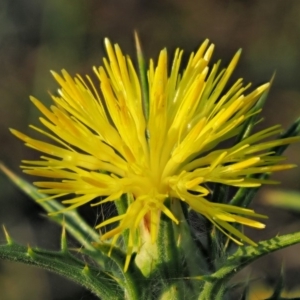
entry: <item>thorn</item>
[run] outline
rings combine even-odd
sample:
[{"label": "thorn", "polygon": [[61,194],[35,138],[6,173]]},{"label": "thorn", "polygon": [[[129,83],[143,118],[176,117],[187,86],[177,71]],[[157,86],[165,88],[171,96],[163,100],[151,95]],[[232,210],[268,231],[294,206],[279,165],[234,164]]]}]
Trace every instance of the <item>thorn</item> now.
[{"label": "thorn", "polygon": [[88,266],[89,265],[85,265],[85,266],[82,271],[83,274],[87,276],[91,275],[90,274],[90,270]]},{"label": "thorn", "polygon": [[27,255],[34,259],[35,254],[33,250],[32,249],[28,243],[27,250]]},{"label": "thorn", "polygon": [[13,172],[11,172],[0,160],[0,170],[9,178],[14,182],[15,182],[17,178]]},{"label": "thorn", "polygon": [[272,75],[271,79],[270,80],[270,87],[272,85],[275,79],[276,75],[276,70],[275,70]]},{"label": "thorn", "polygon": [[14,243],[13,239],[9,236],[9,235],[4,225],[3,224],[3,229],[8,246],[9,245],[15,244]]},{"label": "thorn", "polygon": [[61,250],[63,253],[67,253],[68,251],[67,241],[66,234],[65,223],[65,219],[63,216],[62,228],[61,243]]},{"label": "thorn", "polygon": [[135,44],[138,55],[141,55],[142,54],[141,45],[140,43],[138,34],[136,30],[134,30],[134,34]]}]

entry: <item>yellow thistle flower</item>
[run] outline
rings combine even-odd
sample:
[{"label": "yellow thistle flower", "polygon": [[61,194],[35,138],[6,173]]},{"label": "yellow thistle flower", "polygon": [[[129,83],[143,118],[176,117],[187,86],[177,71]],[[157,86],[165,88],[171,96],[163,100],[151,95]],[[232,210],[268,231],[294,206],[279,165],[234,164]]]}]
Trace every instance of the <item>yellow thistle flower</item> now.
[{"label": "yellow thistle flower", "polygon": [[35,98],[30,99],[45,117],[39,119],[48,131],[32,126],[32,128],[53,140],[54,144],[33,139],[15,130],[11,131],[28,146],[46,154],[37,161],[23,161],[26,173],[51,179],[34,184],[50,196],[45,200],[66,196],[71,198],[61,201],[69,206],[64,211],[83,205],[98,197],[105,197],[98,204],[110,201],[118,201],[123,194],[128,193],[132,200],[125,214],[113,217],[99,224],[98,228],[117,222],[117,226],[101,236],[102,240],[113,238],[112,246],[125,229],[129,230],[127,255],[125,271],[128,267],[141,222],[146,222],[153,244],[157,237],[161,212],[178,224],[178,220],[165,204],[166,199],[185,201],[190,207],[207,218],[220,230],[239,245],[241,240],[255,246],[255,243],[230,224],[234,222],[257,228],[264,228],[265,224],[249,219],[253,217],[265,218],[250,209],[224,204],[210,202],[206,198],[210,192],[205,183],[213,182],[238,187],[256,187],[272,181],[251,178],[249,175],[287,169],[294,166],[289,164],[277,165],[283,158],[270,153],[269,148],[294,142],[295,138],[260,142],[266,138],[280,133],[282,129],[277,125],[261,131],[245,139],[231,147],[214,150],[218,144],[239,134],[245,121],[258,112],[253,108],[260,97],[270,87],[268,82],[245,96],[244,91],[251,85],[243,86],[241,78],[229,89],[224,89],[242,53],[237,52],[226,69],[218,72],[219,62],[209,69],[208,65],[215,47],[206,40],[196,52],[191,54],[183,72],[179,73],[183,51],[176,49],[171,69],[168,75],[167,50],[161,50],[156,66],[151,59],[148,71],[148,87],[149,109],[147,119],[144,112],[141,87],[136,71],[130,58],[124,56],[118,45],[113,46],[106,38],[105,45],[109,59],[104,58],[104,67],[93,69],[100,82],[100,93],[88,75],[85,80],[78,75],[73,79],[64,69],[61,75],[53,72],[53,76],[61,86],[57,96],[52,96],[54,103],[50,110]]}]

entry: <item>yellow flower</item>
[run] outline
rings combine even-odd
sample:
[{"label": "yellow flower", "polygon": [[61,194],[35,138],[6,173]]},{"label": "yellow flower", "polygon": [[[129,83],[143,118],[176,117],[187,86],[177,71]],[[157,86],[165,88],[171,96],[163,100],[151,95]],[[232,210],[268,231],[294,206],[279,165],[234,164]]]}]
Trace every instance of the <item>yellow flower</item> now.
[{"label": "yellow flower", "polygon": [[178,224],[178,220],[165,204],[166,199],[185,201],[190,207],[207,218],[220,230],[239,245],[243,241],[254,245],[256,244],[229,223],[236,223],[262,229],[265,225],[249,218],[266,216],[256,214],[253,210],[230,205],[210,202],[206,198],[210,192],[206,183],[213,182],[238,187],[256,187],[273,181],[252,178],[248,175],[288,169],[294,165],[277,165],[283,158],[268,151],[272,147],[290,143],[296,138],[260,142],[266,138],[279,134],[282,129],[277,125],[261,131],[230,147],[214,150],[218,144],[239,134],[245,121],[258,112],[254,107],[260,97],[270,87],[268,82],[245,96],[245,91],[250,85],[244,87],[241,78],[229,89],[225,87],[240,57],[239,50],[226,69],[218,72],[219,62],[209,69],[208,64],[215,47],[206,40],[196,53],[191,54],[183,72],[179,73],[183,50],[176,49],[171,69],[168,75],[167,50],[161,50],[156,66],[151,59],[148,71],[148,90],[149,106],[146,119],[140,82],[130,57],[124,56],[118,45],[113,46],[106,38],[105,44],[109,59],[104,58],[104,67],[93,69],[100,83],[100,90],[87,75],[85,79],[78,75],[73,79],[64,69],[61,75],[53,72],[53,76],[61,86],[57,96],[52,96],[54,103],[50,110],[35,98],[30,99],[45,117],[39,119],[48,131],[32,126],[32,128],[53,140],[54,144],[33,139],[15,130],[11,131],[30,147],[44,153],[39,161],[23,161],[26,173],[51,179],[35,183],[44,193],[51,195],[47,199],[69,196],[63,203],[69,205],[65,210],[72,209],[87,203],[98,197],[102,197],[101,201],[95,205],[110,201],[118,201],[121,195],[127,193],[132,200],[125,214],[113,217],[99,224],[98,228],[118,221],[118,226],[100,236],[102,240],[113,238],[112,246],[125,229],[129,229],[129,236],[125,271],[128,267],[141,222],[146,222],[153,244],[156,240],[161,212]]}]

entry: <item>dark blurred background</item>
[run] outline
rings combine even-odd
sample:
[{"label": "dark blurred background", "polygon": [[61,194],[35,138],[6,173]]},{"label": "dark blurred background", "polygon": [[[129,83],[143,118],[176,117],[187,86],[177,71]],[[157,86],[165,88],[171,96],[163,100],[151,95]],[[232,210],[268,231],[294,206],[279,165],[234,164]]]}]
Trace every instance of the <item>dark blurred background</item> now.
[{"label": "dark blurred background", "polygon": [[[171,56],[176,47],[184,48],[186,53],[196,49],[206,37],[217,45],[212,62],[221,58],[226,65],[237,49],[243,48],[242,58],[233,76],[234,80],[242,76],[246,82],[253,82],[254,87],[269,80],[276,70],[276,75],[274,83],[263,113],[265,118],[264,127],[281,123],[285,128],[300,115],[300,0],[280,0],[265,1],[257,0],[160,0],[129,0],[125,1],[117,0],[106,1],[94,0],[0,0],[0,160],[17,173],[21,174],[19,167],[21,159],[34,159],[40,155],[27,148],[8,132],[9,127],[29,133],[28,124],[38,124],[38,114],[28,98],[29,95],[34,95],[47,105],[51,103],[48,91],[54,92],[57,87],[48,70],[59,71],[65,67],[70,73],[91,74],[92,66],[101,64],[103,54],[103,40],[106,36],[121,46],[124,52],[134,56],[133,30],[138,30],[146,57],[156,58],[160,49],[167,47]],[[4,224],[14,239],[21,243],[53,249],[58,249],[60,229],[45,218],[42,210],[13,186],[6,177],[0,174],[0,223]],[[88,292],[72,283],[55,275],[30,267],[12,263],[0,262],[0,298],[5,300],[94,299]],[[247,270],[253,278],[257,278],[267,286],[273,283],[279,275],[282,262],[285,262],[287,277],[287,289],[297,290],[300,273],[299,247],[295,246],[264,258]],[[299,214],[274,208],[265,205],[261,191],[256,199],[256,209],[271,216],[266,228],[258,238],[264,239],[300,229]],[[283,182],[281,188],[299,190],[300,169],[293,169],[273,176]],[[300,164],[300,145],[293,145],[285,152],[289,162]],[[88,211],[89,222],[94,223],[98,212]],[[252,230],[248,233],[257,240],[258,236],[256,231]],[[253,294],[253,299],[261,299],[258,292]],[[0,236],[0,241],[4,243],[4,237]]]}]

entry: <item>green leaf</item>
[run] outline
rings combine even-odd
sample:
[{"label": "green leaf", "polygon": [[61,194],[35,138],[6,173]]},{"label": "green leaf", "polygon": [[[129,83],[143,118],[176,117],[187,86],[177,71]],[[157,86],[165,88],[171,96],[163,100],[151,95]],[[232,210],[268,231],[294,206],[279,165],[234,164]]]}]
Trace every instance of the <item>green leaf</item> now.
[{"label": "green leaf", "polygon": [[88,289],[100,298],[104,300],[119,299],[123,299],[123,291],[118,286],[112,277],[106,273],[98,269],[96,269],[86,265],[68,252],[69,251],[48,251],[36,248],[22,246],[17,244],[10,238],[10,242],[5,245],[0,245],[0,259],[18,262],[39,267],[63,276],[87,288]]},{"label": "green leaf", "polygon": [[219,291],[224,291],[228,280],[240,270],[255,260],[265,255],[270,253],[284,248],[295,244],[300,243],[300,232],[294,233],[276,237],[265,241],[259,242],[257,247],[254,246],[240,247],[233,255],[226,258],[225,257],[221,258],[223,263],[215,273],[206,278],[207,281],[205,282],[203,290],[199,299],[203,300],[210,299],[221,299],[222,293]]}]

